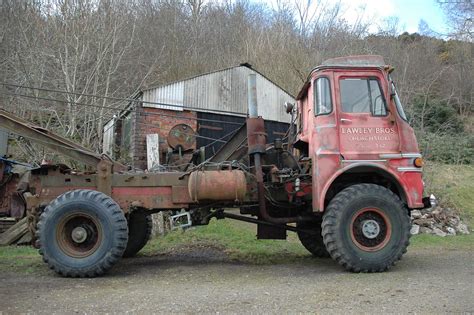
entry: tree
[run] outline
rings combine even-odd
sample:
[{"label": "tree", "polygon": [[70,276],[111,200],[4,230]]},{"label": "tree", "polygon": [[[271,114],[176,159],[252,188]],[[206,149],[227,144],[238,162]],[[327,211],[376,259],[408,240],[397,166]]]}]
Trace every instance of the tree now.
[{"label": "tree", "polygon": [[469,41],[473,42],[474,24],[474,2],[471,0],[438,0],[438,2],[441,7],[445,12],[448,18],[449,24],[452,30],[450,35],[452,37]]}]

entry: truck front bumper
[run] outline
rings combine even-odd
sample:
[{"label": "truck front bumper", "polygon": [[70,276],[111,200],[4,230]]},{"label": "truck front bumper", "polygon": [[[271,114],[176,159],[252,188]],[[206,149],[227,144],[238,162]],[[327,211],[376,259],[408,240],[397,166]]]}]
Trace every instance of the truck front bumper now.
[{"label": "truck front bumper", "polygon": [[436,207],[438,204],[436,197],[432,194],[431,195],[426,197],[422,198],[423,205],[424,205],[423,209],[434,207]]}]

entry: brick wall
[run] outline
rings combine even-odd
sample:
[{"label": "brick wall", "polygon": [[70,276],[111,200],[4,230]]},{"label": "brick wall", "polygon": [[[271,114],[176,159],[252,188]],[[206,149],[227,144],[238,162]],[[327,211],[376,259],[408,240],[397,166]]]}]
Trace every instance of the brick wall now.
[{"label": "brick wall", "polygon": [[167,138],[168,134],[172,127],[178,124],[188,124],[196,133],[197,129],[197,117],[196,112],[186,111],[181,112],[169,110],[144,107],[139,106],[137,112],[134,113],[132,129],[132,141],[131,145],[132,159],[132,164],[134,168],[146,169],[147,165],[146,136],[148,134],[159,134],[160,142],[160,149],[161,153],[160,158],[160,162],[164,163],[166,153],[168,149]]}]

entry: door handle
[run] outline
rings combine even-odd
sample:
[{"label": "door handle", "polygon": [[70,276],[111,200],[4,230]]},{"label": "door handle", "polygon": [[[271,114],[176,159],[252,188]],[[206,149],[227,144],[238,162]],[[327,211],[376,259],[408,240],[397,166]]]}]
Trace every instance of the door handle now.
[{"label": "door handle", "polygon": [[352,122],[352,120],[351,119],[341,118],[340,121],[343,122]]}]

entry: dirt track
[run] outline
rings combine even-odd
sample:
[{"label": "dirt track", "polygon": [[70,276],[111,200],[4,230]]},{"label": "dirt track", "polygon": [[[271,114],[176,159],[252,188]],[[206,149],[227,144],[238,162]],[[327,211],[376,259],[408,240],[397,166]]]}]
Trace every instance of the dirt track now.
[{"label": "dirt track", "polygon": [[223,253],[216,251],[196,252],[190,251],[184,255],[168,256],[142,257],[124,260],[105,277],[93,279],[63,279],[46,270],[38,275],[0,272],[0,310],[7,313],[29,312],[48,313],[52,312],[59,313],[107,312],[164,313],[176,312],[183,313],[231,313],[330,312],[344,313],[351,312],[431,313],[460,312],[474,312],[474,277],[472,252],[460,251],[415,249],[408,253],[391,272],[379,274],[353,274],[345,272],[331,260],[307,259],[300,262],[274,265],[255,265],[230,262]]}]

